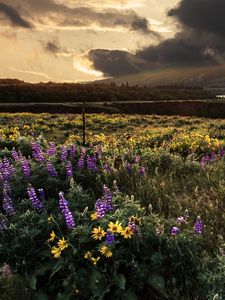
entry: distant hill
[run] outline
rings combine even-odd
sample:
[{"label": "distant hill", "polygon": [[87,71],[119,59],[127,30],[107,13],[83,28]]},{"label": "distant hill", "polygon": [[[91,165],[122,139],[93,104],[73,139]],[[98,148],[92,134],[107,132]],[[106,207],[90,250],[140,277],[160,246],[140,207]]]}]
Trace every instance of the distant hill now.
[{"label": "distant hill", "polygon": [[133,75],[126,76],[103,80],[97,82],[114,82],[117,84],[125,83],[127,82],[131,85],[139,84],[141,86],[145,85],[148,86],[161,86],[182,85],[188,87],[188,86],[211,87],[211,86],[218,87],[225,87],[225,65],[218,66],[209,67],[193,68],[171,69],[160,70],[144,72]]}]

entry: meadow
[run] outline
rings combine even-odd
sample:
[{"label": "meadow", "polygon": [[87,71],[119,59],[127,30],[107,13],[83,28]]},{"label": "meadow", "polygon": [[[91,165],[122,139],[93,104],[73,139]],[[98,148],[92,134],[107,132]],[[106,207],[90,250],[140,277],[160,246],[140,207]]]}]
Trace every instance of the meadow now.
[{"label": "meadow", "polygon": [[82,145],[82,116],[70,114],[37,114],[23,113],[19,114],[0,113],[0,175],[1,195],[0,224],[0,280],[1,300],[47,300],[91,299],[152,300],[176,299],[185,300],[225,299],[225,138],[225,119],[216,120],[192,117],[169,116],[86,114],[86,146]]}]

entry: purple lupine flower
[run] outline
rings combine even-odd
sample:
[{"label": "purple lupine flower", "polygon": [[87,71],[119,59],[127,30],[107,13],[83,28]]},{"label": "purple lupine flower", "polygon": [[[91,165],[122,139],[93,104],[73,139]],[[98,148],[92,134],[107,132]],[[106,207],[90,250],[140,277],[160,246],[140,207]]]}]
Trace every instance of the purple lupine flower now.
[{"label": "purple lupine flower", "polygon": [[31,174],[29,161],[24,157],[20,159],[23,173],[25,177],[30,177]]},{"label": "purple lupine flower", "polygon": [[175,227],[172,227],[171,231],[171,235],[174,236],[175,236],[179,233],[180,229],[178,227],[174,226]]},{"label": "purple lupine flower", "polygon": [[139,173],[142,177],[145,173],[145,168],[144,167],[140,167],[139,172]]},{"label": "purple lupine flower", "polygon": [[106,242],[108,246],[109,246],[115,242],[115,237],[113,233],[108,229],[107,231],[106,238]]},{"label": "purple lupine flower", "polygon": [[32,156],[37,162],[41,162],[40,163],[45,161],[45,158],[40,146],[39,143],[35,142],[33,142],[31,143],[32,149]]},{"label": "purple lupine flower", "polygon": [[70,158],[73,158],[74,157],[76,152],[76,148],[74,144],[71,144],[69,148],[69,152]]},{"label": "purple lupine flower", "polygon": [[139,228],[134,222],[130,220],[128,224],[128,225],[132,230],[135,236],[136,235],[140,235],[141,233]]},{"label": "purple lupine flower", "polygon": [[61,149],[61,156],[60,157],[61,161],[66,161],[67,159],[67,147],[66,146],[62,146]]},{"label": "purple lupine flower", "polygon": [[59,206],[61,211],[64,216],[68,229],[73,229],[75,226],[75,224],[73,216],[70,210],[69,209],[68,205],[68,201],[65,199],[64,194],[65,193],[61,192],[59,194]]},{"label": "purple lupine flower", "polygon": [[85,167],[84,166],[85,163],[83,155],[82,154],[78,160],[78,169],[81,170]]},{"label": "purple lupine flower", "polygon": [[49,161],[47,161],[46,164],[46,169],[49,175],[53,177],[59,176],[58,175],[58,174],[53,164]]},{"label": "purple lupine flower", "polygon": [[199,235],[202,234],[203,230],[203,222],[201,220],[200,216],[198,216],[195,223],[194,228],[195,233]]},{"label": "purple lupine flower", "polygon": [[104,185],[104,187],[103,187],[105,195],[104,194],[105,202],[105,208],[106,212],[111,210],[112,208],[111,203],[112,199],[112,195],[109,188]]},{"label": "purple lupine flower", "polygon": [[132,169],[132,164],[128,163],[126,163],[126,169],[128,173],[131,173]]},{"label": "purple lupine flower", "polygon": [[55,143],[51,142],[50,143],[50,147],[46,150],[46,154],[49,156],[54,156],[55,155],[57,150],[56,147]]},{"label": "purple lupine flower", "polygon": [[7,190],[5,189],[3,189],[3,208],[7,215],[11,216],[12,215],[16,213],[16,212],[13,206],[11,197],[7,194]]},{"label": "purple lupine flower", "polygon": [[5,278],[9,278],[12,277],[12,272],[9,265],[5,263],[4,262],[2,269],[2,273]]},{"label": "purple lupine flower", "polygon": [[73,177],[73,170],[72,165],[70,161],[68,161],[66,167],[66,173],[68,177]]},{"label": "purple lupine flower", "polygon": [[14,148],[11,152],[11,154],[13,158],[15,161],[19,161],[20,157],[19,158],[19,154]]},{"label": "purple lupine flower", "polygon": [[6,181],[10,180],[11,179],[13,175],[15,170],[14,169],[12,165],[7,158],[4,158],[2,162],[0,164],[0,172],[1,174],[0,179]]},{"label": "purple lupine flower", "polygon": [[88,155],[87,158],[87,168],[89,171],[98,172],[98,168],[96,164],[96,156],[91,157],[91,156]]},{"label": "purple lupine flower", "polygon": [[45,201],[46,200],[45,195],[44,189],[43,188],[39,188],[41,189],[38,189],[39,197],[42,201]]},{"label": "purple lupine flower", "polygon": [[105,215],[106,211],[105,204],[104,200],[99,198],[96,202],[95,207],[95,211],[96,209],[98,219],[102,219]]},{"label": "purple lupine flower", "polygon": [[27,192],[30,200],[34,209],[35,209],[39,212],[41,212],[44,208],[44,207],[40,200],[37,196],[35,190],[32,186],[31,184],[28,184]]}]

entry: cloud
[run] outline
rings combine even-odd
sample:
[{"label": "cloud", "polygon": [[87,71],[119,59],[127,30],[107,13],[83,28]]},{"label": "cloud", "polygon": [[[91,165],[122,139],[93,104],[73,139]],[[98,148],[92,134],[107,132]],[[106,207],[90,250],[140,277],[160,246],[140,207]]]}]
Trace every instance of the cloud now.
[{"label": "cloud", "polygon": [[0,5],[0,13],[4,14],[6,18],[10,21],[13,26],[27,28],[32,28],[32,27],[31,23],[30,23],[23,18],[22,18],[18,12],[15,8],[11,6],[1,2]]},{"label": "cloud", "polygon": [[205,32],[209,32],[220,35],[225,36],[225,0],[182,0],[179,5],[175,8],[170,10],[168,14],[170,16],[176,17],[180,22],[180,23],[193,29]]},{"label": "cloud", "polygon": [[225,63],[225,0],[182,0],[176,8],[172,9],[168,12],[168,16],[176,18],[180,24],[180,31],[172,38],[162,41],[158,45],[146,47],[138,50],[134,55],[126,51],[116,52],[112,50],[94,49],[90,51],[88,56],[97,70],[101,71],[108,76],[116,76],[138,72],[142,70],[151,70],[175,67],[188,67],[211,66]]},{"label": "cloud", "polygon": [[75,50],[73,49],[67,49],[66,47],[62,47],[57,37],[53,37],[49,40],[45,41],[40,41],[40,42],[42,46],[45,51],[54,55],[58,57],[61,56],[67,57],[71,57],[75,52]]},{"label": "cloud", "polygon": [[[104,5],[100,6],[100,1],[91,1],[92,6],[86,2],[81,0],[76,2],[72,1],[42,0],[20,0],[20,5],[18,5],[17,0],[2,0],[0,8],[7,16],[14,25],[29,28],[34,24],[37,29],[44,29],[51,27],[51,29],[72,29],[87,28],[91,29],[93,28],[101,30],[104,28],[113,30],[115,29],[137,31],[144,33],[150,33],[151,31],[150,25],[148,19],[140,16],[132,9],[127,8],[121,9],[117,8],[120,1],[107,0],[106,3],[112,5],[108,7]],[[123,0],[124,5],[130,3],[129,1]],[[141,0],[136,0],[136,4],[141,2]]]}]

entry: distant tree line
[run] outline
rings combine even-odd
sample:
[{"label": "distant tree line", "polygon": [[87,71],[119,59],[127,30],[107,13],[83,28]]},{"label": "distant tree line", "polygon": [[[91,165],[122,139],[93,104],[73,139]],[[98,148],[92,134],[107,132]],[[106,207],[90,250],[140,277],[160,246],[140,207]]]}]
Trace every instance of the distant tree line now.
[{"label": "distant tree line", "polygon": [[181,85],[148,87],[150,86],[129,85],[128,83],[117,85],[114,83],[90,83],[86,84],[78,83],[56,83],[52,82],[35,84],[27,83],[14,79],[0,79],[0,103],[17,103],[40,102],[80,102],[84,101],[97,102],[103,102],[110,101],[114,102],[121,101],[130,101],[171,100],[185,100],[210,99],[214,98],[214,95],[200,87],[186,87]]}]

